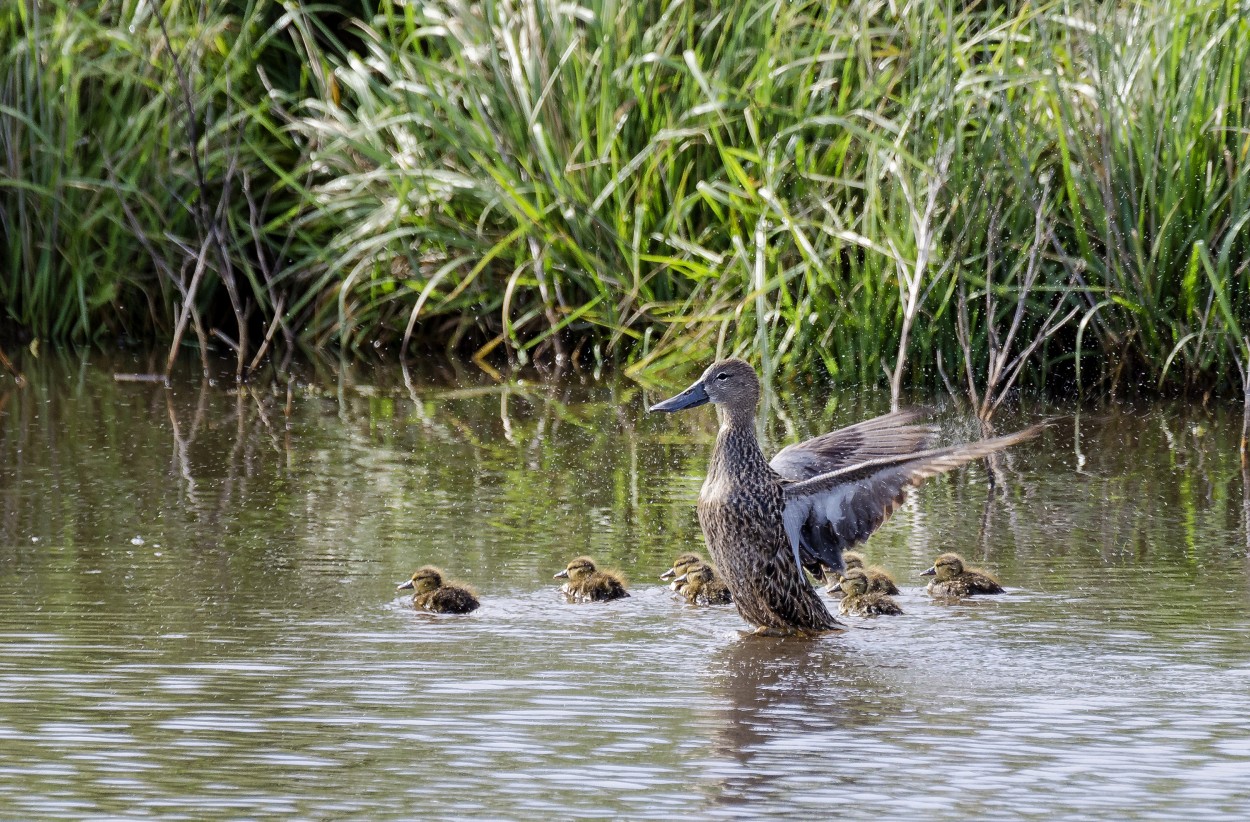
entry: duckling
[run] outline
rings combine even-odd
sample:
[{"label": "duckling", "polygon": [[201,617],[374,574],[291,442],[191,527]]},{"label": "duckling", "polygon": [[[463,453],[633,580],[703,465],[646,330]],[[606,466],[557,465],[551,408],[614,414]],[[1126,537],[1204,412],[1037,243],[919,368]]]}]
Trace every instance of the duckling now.
[{"label": "duckling", "polygon": [[564,570],[554,575],[554,578],[568,579],[561,589],[572,601],[605,601],[628,597],[623,578],[617,573],[610,571],[598,571],[590,558],[583,556],[572,560]]},{"label": "duckling", "polygon": [[[897,596],[900,592],[895,582],[885,569],[876,565],[865,567],[863,554],[853,551],[843,553],[843,559],[845,570],[856,569],[864,570],[868,578],[868,593],[878,593]],[[842,576],[836,578],[825,590],[833,596],[837,597],[843,595],[840,586]]]},{"label": "duckling", "polygon": [[[673,562],[672,567],[659,576],[663,580],[670,580],[683,575],[694,566],[707,563],[698,553],[681,553]],[[681,587],[675,580],[670,583],[670,588],[675,591],[679,591]]]},{"label": "duckling", "polygon": [[956,553],[944,553],[937,558],[933,566],[924,572],[921,576],[933,576],[934,580],[927,585],[927,592],[936,597],[960,598],[978,594],[996,594],[1005,592],[999,582],[991,575],[978,569],[965,568],[962,558]]},{"label": "duckling", "polygon": [[705,605],[728,604],[732,603],[732,596],[726,584],[716,576],[715,569],[705,563],[700,563],[689,568],[686,573],[676,579],[674,583],[680,585],[678,589],[690,604]]},{"label": "duckling", "polygon": [[398,585],[397,590],[414,589],[412,601],[415,608],[422,610],[440,613],[466,614],[478,608],[480,604],[474,592],[466,586],[448,583],[444,583],[441,570],[432,566],[425,566],[415,572],[409,580]]},{"label": "duckling", "polygon": [[899,595],[899,590],[895,582],[887,571],[880,566],[875,565],[869,566],[864,566],[864,558],[856,552],[848,552],[854,556],[855,565],[847,564],[847,568],[860,568],[864,571],[868,579],[868,593],[880,593],[890,595]]},{"label": "duckling", "polygon": [[904,612],[891,597],[883,593],[869,591],[870,580],[868,574],[862,568],[852,568],[845,571],[840,584],[844,595],[840,604],[840,613],[844,615],[868,616],[883,615],[898,615]]}]

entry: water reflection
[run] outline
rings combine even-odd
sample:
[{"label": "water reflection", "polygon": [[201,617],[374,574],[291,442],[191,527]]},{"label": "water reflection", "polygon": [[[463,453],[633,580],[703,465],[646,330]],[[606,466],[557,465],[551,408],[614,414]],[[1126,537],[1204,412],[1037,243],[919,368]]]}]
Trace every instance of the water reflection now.
[{"label": "water reflection", "polygon": [[[713,751],[725,763],[735,763],[736,767],[718,766],[722,777],[709,794],[717,803],[736,809],[784,802],[788,775],[802,779],[809,775],[803,759],[830,757],[832,761],[854,762],[860,757],[846,748],[847,738],[838,739],[835,730],[862,723],[862,717],[871,713],[870,705],[883,697],[879,679],[855,655],[850,645],[835,638],[777,641],[746,634],[712,655],[708,668],[711,693],[722,706]],[[831,773],[819,790],[833,794],[852,777],[851,773]]]},{"label": "water reflection", "polygon": [[[56,819],[119,815],[397,818],[419,814],[558,818],[592,815],[636,818],[826,816],[833,809],[928,817],[1188,815],[1243,817],[1250,737],[1250,501],[1237,451],[1240,415],[1175,406],[1086,410],[1057,422],[1040,441],[1011,453],[1002,490],[989,496],[979,468],[928,484],[899,510],[867,550],[902,583],[902,618],[857,621],[847,634],[810,642],[747,637],[731,608],[688,608],[655,579],[677,552],[700,546],[693,506],[715,424],[709,415],[650,421],[636,386],[582,379],[497,382],[484,375],[317,364],[290,382],[236,388],[232,382],[116,383],[114,371],[143,372],[147,363],[44,357],[22,362],[28,386],[0,385],[0,805],[19,817]],[[763,434],[779,445],[886,409],[881,397],[815,390],[777,401]],[[951,606],[929,602],[916,575],[947,547],[996,569],[1012,591],[1004,598]],[[427,561],[480,589],[483,607],[465,619],[414,614],[392,586]],[[603,606],[566,606],[550,576],[581,552],[629,573],[633,597]],[[975,437],[975,422],[941,413],[944,439]]]}]

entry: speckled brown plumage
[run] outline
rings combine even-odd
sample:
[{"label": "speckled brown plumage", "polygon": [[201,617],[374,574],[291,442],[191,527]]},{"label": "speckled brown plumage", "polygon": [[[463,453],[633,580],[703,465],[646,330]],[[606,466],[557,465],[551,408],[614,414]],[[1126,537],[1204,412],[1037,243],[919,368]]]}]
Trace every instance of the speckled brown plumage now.
[{"label": "speckled brown plumage", "polygon": [[976,595],[1005,593],[1003,587],[993,576],[979,569],[966,568],[961,557],[954,553],[944,553],[938,557],[933,566],[923,574],[934,576],[934,580],[927,585],[927,591],[933,596],[943,598],[961,598]]},{"label": "speckled brown plumage", "polygon": [[732,595],[728,587],[716,573],[713,567],[702,562],[688,567],[685,573],[677,578],[678,590],[690,605],[708,605],[731,604]]},{"label": "speckled brown plumage", "polygon": [[556,574],[555,578],[568,578],[561,590],[572,602],[590,602],[609,601],[630,596],[626,589],[624,580],[620,575],[612,571],[599,571],[589,557],[578,557],[571,561],[564,570]]},{"label": "speckled brown plumage", "polygon": [[732,594],[734,604],[745,621],[769,632],[828,631],[842,626],[830,613],[805,577],[796,571],[782,519],[784,500],[781,478],[769,467],[758,444],[753,425],[754,402],[744,425],[723,418],[708,473],[698,500],[698,518],[710,552]]},{"label": "speckled brown plumage", "polygon": [[425,566],[413,574],[411,579],[399,585],[398,590],[414,589],[412,604],[418,609],[438,613],[448,613],[461,614],[468,613],[478,608],[480,603],[472,590],[462,585],[444,582],[441,571],[433,566]]}]

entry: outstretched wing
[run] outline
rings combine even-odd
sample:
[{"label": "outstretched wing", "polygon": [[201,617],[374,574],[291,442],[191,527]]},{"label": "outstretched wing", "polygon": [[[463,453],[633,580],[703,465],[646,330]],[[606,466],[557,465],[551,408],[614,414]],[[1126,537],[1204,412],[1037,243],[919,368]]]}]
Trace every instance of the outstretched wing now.
[{"label": "outstretched wing", "polygon": [[868,420],[788,446],[777,453],[769,463],[771,468],[788,481],[802,481],[868,461],[918,452],[927,446],[936,432],[935,426],[912,424],[930,413],[925,409],[913,408],[898,411]]},{"label": "outstretched wing", "polygon": [[843,551],[867,539],[894,511],[904,500],[906,487],[920,484],[924,480],[1036,436],[1044,427],[1039,425],[1005,436],[949,447],[870,459],[802,481],[784,486],[784,523],[797,563],[802,564],[801,553],[810,553],[830,568],[841,569]]},{"label": "outstretched wing", "polygon": [[[927,409],[913,408],[900,410],[868,420],[788,446],[776,454],[770,462],[770,467],[784,479],[794,482],[803,481],[869,461],[918,453],[929,444],[936,432],[935,426],[913,424],[930,413]],[[828,547],[839,542],[833,534],[821,534],[819,527],[800,534],[801,564],[819,578],[822,565],[841,570],[840,553]]]}]

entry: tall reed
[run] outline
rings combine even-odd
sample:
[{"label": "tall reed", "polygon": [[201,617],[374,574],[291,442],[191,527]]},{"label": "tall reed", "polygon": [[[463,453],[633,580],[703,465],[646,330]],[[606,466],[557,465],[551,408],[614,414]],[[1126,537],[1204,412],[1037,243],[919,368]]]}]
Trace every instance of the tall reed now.
[{"label": "tall reed", "polygon": [[[320,7],[291,2],[278,17],[247,3],[198,15],[175,1],[162,5],[172,36],[122,23],[149,6],[123,1],[109,26],[52,0],[3,14],[3,105],[21,114],[0,130],[9,180],[0,182],[7,276],[0,292],[10,316],[39,335],[91,337],[104,329],[169,335],[190,304],[239,360],[258,361],[266,339],[351,350],[441,348],[486,356],[625,363],[635,373],[733,351],[748,352],[770,372],[826,371],[838,380],[880,385],[965,386],[981,400],[1010,386],[1076,379],[1085,385],[1237,389],[1237,346],[1250,319],[1249,4],[1244,0],[1108,4],[923,2],[767,0],[721,3],[518,0],[382,2],[343,23]],[[69,124],[56,123],[49,66],[109,89],[102,65],[131,71],[109,107],[79,102]],[[193,173],[185,109],[197,115],[206,192]],[[110,41],[107,58],[65,46],[88,37]],[[161,54],[182,57],[192,95]],[[53,297],[68,287],[85,295],[70,308]],[[108,152],[73,152],[85,135]],[[31,53],[76,55],[45,64]]]},{"label": "tall reed", "polygon": [[82,341],[100,338],[171,338],[192,317],[201,350],[212,339],[237,347],[257,318],[272,316],[283,295],[274,286],[278,250],[285,239],[281,214],[303,201],[296,181],[284,178],[300,161],[300,152],[283,128],[278,101],[301,89],[295,54],[263,3],[238,3],[230,15],[218,4],[109,0],[87,7],[63,0],[35,0],[6,5],[0,13],[0,202],[0,301],[9,320],[40,337]]}]

